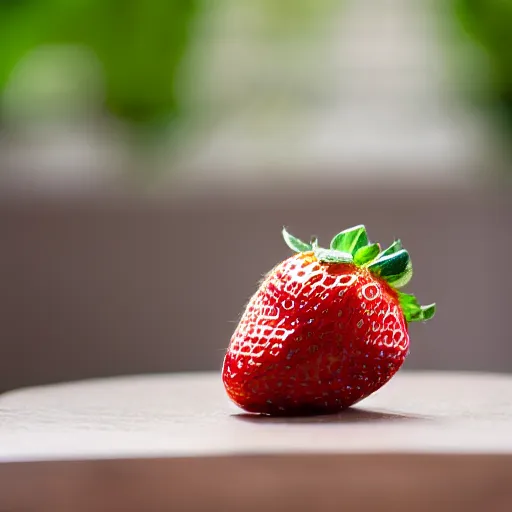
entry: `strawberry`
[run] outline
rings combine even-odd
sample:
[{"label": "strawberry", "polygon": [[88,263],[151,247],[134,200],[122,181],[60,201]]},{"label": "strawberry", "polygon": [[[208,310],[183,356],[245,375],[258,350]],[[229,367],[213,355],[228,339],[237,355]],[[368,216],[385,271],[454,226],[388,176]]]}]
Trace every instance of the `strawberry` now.
[{"label": "strawberry", "polygon": [[328,249],[319,248],[316,238],[310,243],[302,242],[283,229],[283,237],[289,247],[297,253],[277,265],[264,279],[258,290],[251,298],[233,335],[224,360],[222,378],[229,398],[245,411],[270,415],[324,414],[338,412],[364,399],[384,385],[401,367],[409,351],[408,323],[432,319],[436,305],[420,306],[414,296],[399,291],[412,277],[412,267],[409,255],[398,240],[383,251],[378,243],[369,243],[365,227],[361,225],[345,230],[334,237]]}]

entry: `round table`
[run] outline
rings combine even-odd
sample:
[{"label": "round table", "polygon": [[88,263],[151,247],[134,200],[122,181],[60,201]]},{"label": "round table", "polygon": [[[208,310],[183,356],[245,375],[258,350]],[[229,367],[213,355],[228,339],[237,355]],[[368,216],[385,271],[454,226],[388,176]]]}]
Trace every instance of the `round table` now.
[{"label": "round table", "polygon": [[205,373],[120,377],[46,386],[13,391],[0,396],[0,511],[31,511],[74,512],[106,510],[169,510],[270,511],[391,510],[395,511],[512,510],[512,376],[464,373],[408,373],[402,370],[389,384],[353,408],[338,415],[287,419],[247,415],[231,404],[225,395],[219,374]]}]

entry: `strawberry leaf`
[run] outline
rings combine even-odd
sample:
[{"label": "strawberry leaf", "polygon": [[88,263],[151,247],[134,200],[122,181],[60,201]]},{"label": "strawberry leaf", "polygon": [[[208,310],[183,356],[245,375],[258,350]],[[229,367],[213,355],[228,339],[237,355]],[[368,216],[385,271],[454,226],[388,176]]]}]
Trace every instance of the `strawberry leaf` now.
[{"label": "strawberry leaf", "polygon": [[318,260],[322,262],[333,263],[351,263],[353,260],[352,255],[349,253],[333,250],[319,248],[315,250],[315,255]]},{"label": "strawberry leaf", "polygon": [[414,295],[398,292],[399,301],[405,318],[407,322],[417,322],[426,321],[430,319],[434,316],[436,308],[435,303],[427,306],[421,306]]},{"label": "strawberry leaf", "polygon": [[331,250],[335,250],[353,255],[362,247],[368,245],[368,240],[366,230],[363,224],[346,230],[336,235],[332,240],[330,246]]},{"label": "strawberry leaf", "polygon": [[312,246],[304,242],[287,232],[287,230],[283,226],[282,235],[285,241],[289,248],[298,253],[303,252],[307,252],[312,250]]},{"label": "strawberry leaf", "polygon": [[380,245],[377,243],[365,246],[358,249],[354,256],[354,262],[358,265],[364,265],[372,261],[379,255],[380,251]]},{"label": "strawberry leaf", "polygon": [[434,303],[429,305],[421,307],[423,315],[423,321],[425,321],[429,320],[434,317],[436,310],[436,304]]},{"label": "strawberry leaf", "polygon": [[384,256],[379,256],[379,258],[368,266],[368,269],[374,273],[384,278],[401,275],[405,272],[410,261],[409,255],[407,251],[402,249],[397,252]]},{"label": "strawberry leaf", "polygon": [[385,280],[395,288],[401,288],[405,286],[411,280],[413,273],[412,263],[409,258],[406,268],[402,273],[395,275],[385,277]]},{"label": "strawberry leaf", "polygon": [[397,252],[403,249],[402,245],[400,240],[396,240],[386,249],[380,254],[381,257],[396,253]]}]

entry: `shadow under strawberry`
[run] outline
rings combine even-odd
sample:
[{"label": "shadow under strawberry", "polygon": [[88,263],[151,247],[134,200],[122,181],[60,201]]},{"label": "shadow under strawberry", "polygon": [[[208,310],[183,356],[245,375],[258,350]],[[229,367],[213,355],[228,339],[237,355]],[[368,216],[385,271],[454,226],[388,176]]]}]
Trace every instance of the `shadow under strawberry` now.
[{"label": "shadow under strawberry", "polygon": [[231,415],[237,420],[251,423],[292,424],[321,423],[361,423],[407,421],[424,421],[430,419],[426,416],[398,413],[392,413],[356,408],[349,408],[344,411],[337,414],[323,414],[310,410],[304,411],[295,415],[281,416],[273,416],[257,414],[239,413]]}]

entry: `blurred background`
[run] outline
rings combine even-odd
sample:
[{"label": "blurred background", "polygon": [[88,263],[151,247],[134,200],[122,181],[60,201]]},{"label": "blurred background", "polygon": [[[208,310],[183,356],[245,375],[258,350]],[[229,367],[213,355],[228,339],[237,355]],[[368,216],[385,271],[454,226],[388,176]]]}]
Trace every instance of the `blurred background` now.
[{"label": "blurred background", "polygon": [[385,244],[400,236],[412,256],[416,271],[410,287],[422,303],[438,302],[438,316],[427,325],[411,325],[411,352],[406,368],[512,372],[512,343],[508,319],[512,278],[507,270],[512,246],[512,155],[512,0],[0,0],[0,390],[72,379],[133,373],[220,369],[224,351],[240,313],[262,274],[290,254],[279,235],[283,224],[299,237],[317,235],[325,242],[342,229],[365,222],[372,238]]}]

